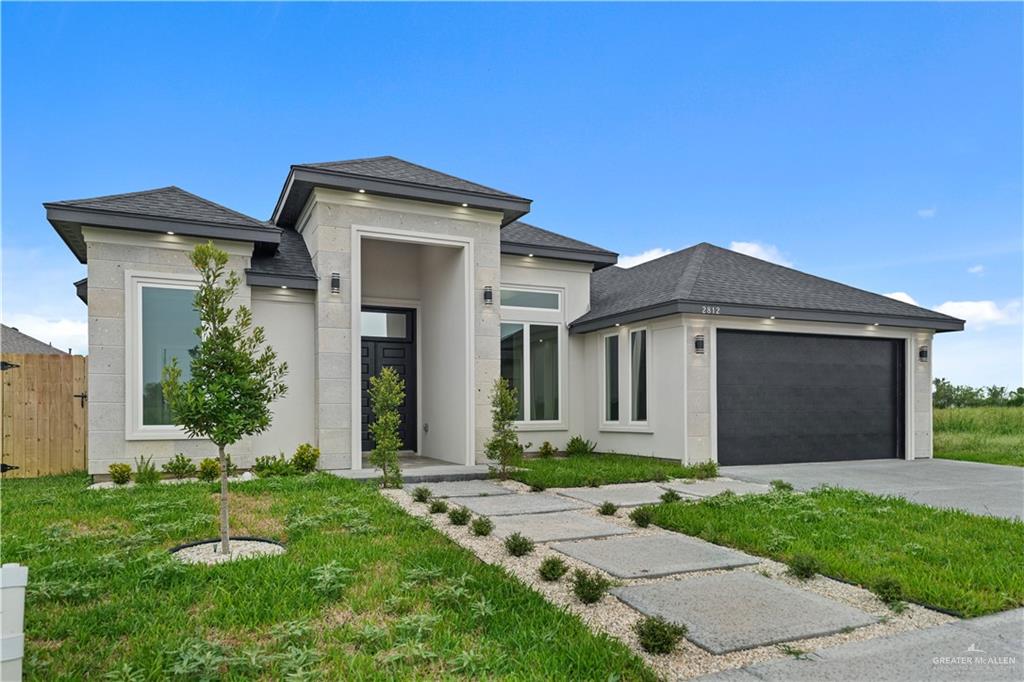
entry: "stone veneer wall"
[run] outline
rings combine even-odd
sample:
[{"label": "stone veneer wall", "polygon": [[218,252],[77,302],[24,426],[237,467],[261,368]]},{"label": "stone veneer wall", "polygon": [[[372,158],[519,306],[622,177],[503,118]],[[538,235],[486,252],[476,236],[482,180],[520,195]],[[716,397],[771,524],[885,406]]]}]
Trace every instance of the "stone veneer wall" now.
[{"label": "stone veneer wall", "polygon": [[[916,331],[910,343],[914,344],[909,350],[909,362],[913,363],[913,383],[909,390],[913,390],[913,410],[914,450],[911,456],[915,459],[933,458],[932,376],[933,358],[933,333],[928,331]],[[921,362],[918,357],[919,346],[927,346],[929,354],[928,362]]]},{"label": "stone veneer wall", "polygon": [[[685,341],[682,351],[685,355],[686,375],[686,421],[687,425],[686,462],[690,464],[712,460],[711,435],[711,362],[714,339],[709,327],[687,322],[685,329]],[[705,340],[705,353],[697,354],[694,350],[694,340],[697,335],[703,335]]]}]

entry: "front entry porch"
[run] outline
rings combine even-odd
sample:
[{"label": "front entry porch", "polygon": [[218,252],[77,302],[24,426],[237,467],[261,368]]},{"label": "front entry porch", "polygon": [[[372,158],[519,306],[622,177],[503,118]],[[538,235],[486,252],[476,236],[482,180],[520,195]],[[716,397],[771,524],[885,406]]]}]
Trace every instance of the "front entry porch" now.
[{"label": "front entry porch", "polygon": [[[462,465],[443,460],[403,452],[399,457],[403,481],[409,483],[469,480],[480,480],[488,477],[489,467],[485,464]],[[381,471],[369,464],[368,452],[364,457],[364,463],[367,468],[352,470],[337,470],[329,472],[340,477],[353,480],[369,480],[380,477]]]}]

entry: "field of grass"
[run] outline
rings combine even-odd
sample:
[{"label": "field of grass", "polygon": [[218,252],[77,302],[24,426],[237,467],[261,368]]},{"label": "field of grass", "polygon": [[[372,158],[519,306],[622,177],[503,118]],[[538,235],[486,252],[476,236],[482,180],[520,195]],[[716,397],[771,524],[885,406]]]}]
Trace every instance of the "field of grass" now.
[{"label": "field of grass", "polygon": [[618,454],[600,454],[576,455],[571,457],[531,458],[523,460],[518,470],[512,473],[512,478],[529,485],[545,488],[594,486],[618,483],[658,480],[667,480],[673,478],[709,478],[717,476],[717,467],[712,463],[684,467],[677,461]]},{"label": "field of grass", "polygon": [[232,532],[270,537],[287,542],[287,554],[214,567],[186,566],[171,559],[165,550],[175,544],[216,535],[216,486],[197,484],[86,492],[86,475],[4,481],[2,561],[28,564],[26,679],[123,679],[496,679],[655,679],[651,671],[619,641],[592,634],[576,617],[552,605],[498,568],[482,563],[423,522],[406,515],[369,485],[317,473],[311,477],[261,480],[232,485]]},{"label": "field of grass", "polygon": [[939,409],[934,410],[934,455],[939,458],[973,461],[1016,466],[1024,466],[1024,407],[970,407]]},{"label": "field of grass", "polygon": [[857,491],[823,488],[801,495],[781,492],[752,496],[719,496],[696,503],[679,502],[654,506],[654,522],[662,527],[785,562],[798,554],[812,555],[822,564],[822,573],[870,588],[884,578],[894,578],[901,584],[906,599],[969,617],[978,616],[1024,605],[1024,564],[1021,560],[1021,549],[1024,545],[1024,522],[977,516],[960,511],[935,509],[896,498],[885,498]]}]

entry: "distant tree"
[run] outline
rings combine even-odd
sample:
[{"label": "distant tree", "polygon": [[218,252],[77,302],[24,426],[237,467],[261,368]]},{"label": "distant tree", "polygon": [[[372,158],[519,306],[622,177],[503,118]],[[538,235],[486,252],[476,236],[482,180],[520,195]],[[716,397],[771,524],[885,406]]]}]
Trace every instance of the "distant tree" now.
[{"label": "distant tree", "polygon": [[251,312],[247,306],[239,306],[233,310],[230,304],[241,282],[234,270],[224,276],[229,255],[209,242],[195,247],[189,258],[202,278],[194,300],[194,307],[199,314],[200,326],[195,330],[200,341],[190,354],[191,379],[181,382],[182,372],[175,358],[163,370],[162,389],[175,424],[182,426],[189,436],[209,438],[218,448],[220,469],[220,519],[221,553],[230,553],[228,517],[228,463],[225,448],[245,437],[262,432],[269,427],[272,417],[270,404],[285,393],[286,362],[278,364],[276,354],[265,342],[264,328],[253,325]]},{"label": "distant tree", "polygon": [[934,378],[933,404],[935,408],[990,406],[1024,406],[1024,386],[1011,391],[1005,387],[992,385],[984,388],[976,388],[965,385],[955,385],[946,378]]}]

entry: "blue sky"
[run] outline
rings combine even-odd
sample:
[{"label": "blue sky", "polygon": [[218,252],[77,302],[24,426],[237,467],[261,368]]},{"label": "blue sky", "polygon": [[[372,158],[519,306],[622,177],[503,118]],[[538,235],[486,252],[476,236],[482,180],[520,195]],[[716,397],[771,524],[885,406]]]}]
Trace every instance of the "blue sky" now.
[{"label": "blue sky", "polygon": [[85,273],[45,220],[41,202],[176,185],[262,219],[268,217],[290,164],[390,154],[535,199],[530,221],[635,257],[705,241],[768,256],[802,270],[881,293],[899,293],[970,320],[967,333],[940,335],[935,348],[935,373],[965,383],[1019,385],[1022,380],[1022,5],[387,5],[119,5],[3,4],[2,13],[2,236],[5,321],[56,344],[84,350],[86,312],[70,284]]}]

